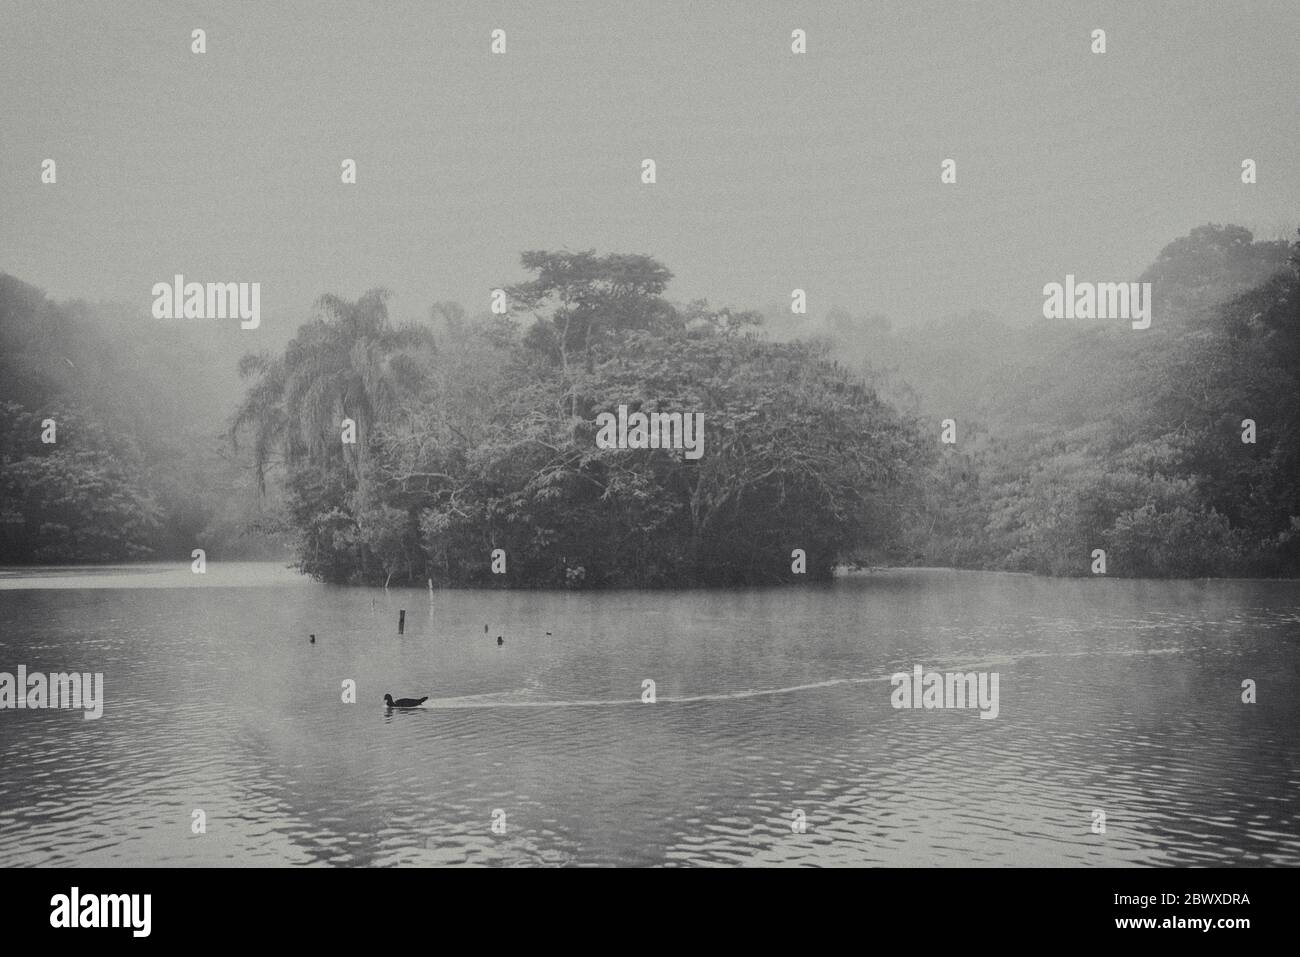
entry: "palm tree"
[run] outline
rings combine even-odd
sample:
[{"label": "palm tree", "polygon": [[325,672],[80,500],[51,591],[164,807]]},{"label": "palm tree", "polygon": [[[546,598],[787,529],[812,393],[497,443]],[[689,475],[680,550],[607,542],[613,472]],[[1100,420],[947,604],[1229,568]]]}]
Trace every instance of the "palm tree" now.
[{"label": "palm tree", "polygon": [[[245,430],[251,430],[254,462],[260,490],[264,490],[264,475],[278,447],[288,464],[305,463],[325,467],[340,460],[355,479],[362,475],[371,431],[423,382],[425,367],[420,355],[434,349],[432,331],[421,326],[392,327],[387,316],[387,290],[373,289],[354,302],[329,294],[319,297],[315,318],[301,327],[281,356],[245,356],[239,365],[242,376],[257,375],[233,417],[229,435],[234,443]],[[348,446],[340,442],[342,420],[350,419],[356,424],[356,445]]]}]

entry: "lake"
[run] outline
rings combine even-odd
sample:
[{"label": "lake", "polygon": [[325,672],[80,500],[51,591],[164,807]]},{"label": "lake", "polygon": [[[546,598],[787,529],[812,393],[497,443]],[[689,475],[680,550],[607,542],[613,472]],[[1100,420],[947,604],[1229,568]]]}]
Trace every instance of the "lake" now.
[{"label": "lake", "polygon": [[[103,717],[86,721],[78,710],[0,710],[0,866],[31,865],[1253,865],[1300,864],[1300,581],[1057,580],[998,573],[905,569],[843,575],[830,584],[776,589],[594,592],[377,590],[323,586],[273,563],[210,564],[202,576],[187,564],[0,571],[0,672],[103,672]],[[999,674],[1000,711],[894,709],[890,674],[914,668]],[[383,694],[430,698],[419,710],[386,710]],[[1256,681],[1258,703],[1242,703],[1242,680]],[[357,703],[343,703],[344,681],[355,681]],[[654,681],[655,703],[642,702],[645,680]],[[398,609],[406,609],[406,635],[397,636]]]}]

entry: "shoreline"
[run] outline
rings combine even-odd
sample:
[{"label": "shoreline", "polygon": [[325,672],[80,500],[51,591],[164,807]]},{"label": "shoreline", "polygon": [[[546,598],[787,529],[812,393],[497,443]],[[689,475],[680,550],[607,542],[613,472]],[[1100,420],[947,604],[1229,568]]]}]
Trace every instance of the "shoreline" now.
[{"label": "shoreline", "polygon": [[[212,562],[205,573],[194,574],[188,561],[36,566],[0,566],[0,591],[82,589],[271,587],[285,585],[319,586],[363,592],[429,593],[427,586],[407,584],[389,586],[319,582],[296,570],[291,564],[275,560]],[[540,585],[476,585],[435,586],[433,592],[535,592],[588,594],[641,592],[746,591],[781,591],[794,587],[831,587],[839,580],[861,579],[906,573],[1014,576],[1061,582],[1103,579],[1120,582],[1183,583],[1233,582],[1300,582],[1300,578],[1219,577],[1209,578],[1145,578],[1113,576],[1049,576],[1033,572],[918,565],[875,565],[867,566],[837,566],[829,579],[729,585],[690,585],[594,587],[576,588]]]}]

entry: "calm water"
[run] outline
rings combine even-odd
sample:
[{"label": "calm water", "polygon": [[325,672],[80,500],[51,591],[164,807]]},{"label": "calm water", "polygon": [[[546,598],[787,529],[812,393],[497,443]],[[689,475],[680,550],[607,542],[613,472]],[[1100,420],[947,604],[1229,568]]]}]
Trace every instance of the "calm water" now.
[{"label": "calm water", "polygon": [[[210,565],[202,578],[182,566],[0,573],[0,671],[103,671],[105,715],[87,722],[78,711],[0,710],[0,865],[544,864],[1102,865],[1106,864],[1300,864],[1300,582],[1063,581],[987,573],[903,570],[848,577],[822,587],[738,591],[575,593],[361,590],[314,585],[274,564]],[[913,667],[998,671],[1001,715],[892,709],[888,675]],[[422,710],[386,713],[383,693],[431,698]],[[1257,680],[1259,704],[1240,703],[1241,679]],[[356,680],[359,703],[341,703],[343,680]],[[1093,808],[1106,811],[1106,834],[1090,833]],[[642,680],[656,681],[658,703],[641,703]],[[207,834],[191,834],[192,810],[206,812]],[[792,832],[793,810],[806,813],[807,833]],[[491,832],[495,810],[505,811],[506,834]],[[396,636],[397,609],[407,609],[406,637]]]}]

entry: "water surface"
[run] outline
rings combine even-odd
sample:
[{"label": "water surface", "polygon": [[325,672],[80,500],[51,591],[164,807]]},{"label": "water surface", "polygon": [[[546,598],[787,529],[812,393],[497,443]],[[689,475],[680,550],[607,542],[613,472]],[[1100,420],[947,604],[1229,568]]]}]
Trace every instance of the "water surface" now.
[{"label": "water surface", "polygon": [[[830,585],[776,589],[584,593],[346,589],[314,584],[275,564],[210,564],[202,577],[185,565],[0,571],[0,670],[104,672],[104,717],[87,721],[77,711],[0,710],[0,865],[621,864],[950,865],[1299,864],[1300,582],[1072,580],[945,570],[896,570],[842,577]],[[889,675],[915,666],[999,672],[1000,716],[982,721],[976,711],[893,710]],[[386,711],[383,693],[431,698],[420,710]],[[1258,682],[1258,704],[1240,702],[1242,679]],[[1091,833],[1094,809],[1105,810],[1106,833]],[[193,810],[206,814],[206,834],[192,834]],[[644,680],[655,681],[656,704],[641,702]],[[346,680],[356,681],[358,703],[341,701]],[[804,811],[806,833],[791,829],[795,810]],[[491,830],[496,810],[504,813],[505,835]],[[400,608],[406,609],[406,636],[395,633]]]}]

